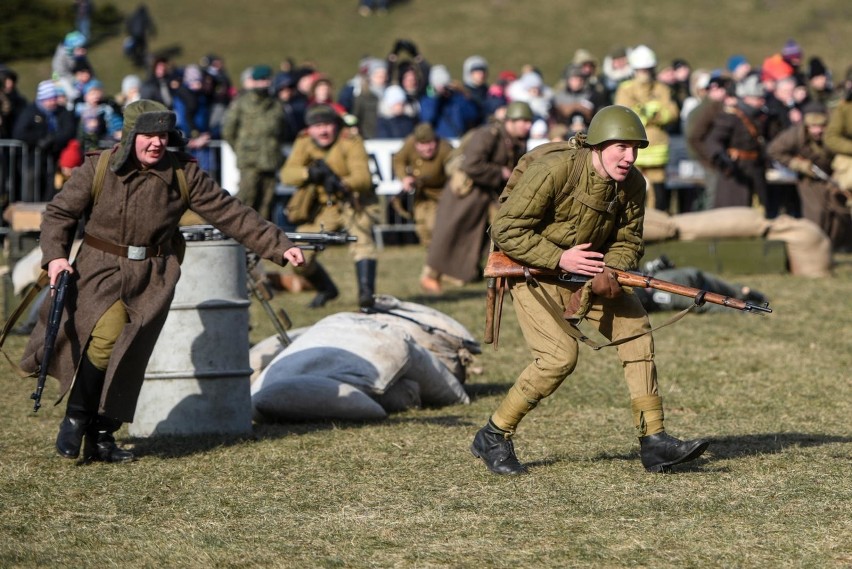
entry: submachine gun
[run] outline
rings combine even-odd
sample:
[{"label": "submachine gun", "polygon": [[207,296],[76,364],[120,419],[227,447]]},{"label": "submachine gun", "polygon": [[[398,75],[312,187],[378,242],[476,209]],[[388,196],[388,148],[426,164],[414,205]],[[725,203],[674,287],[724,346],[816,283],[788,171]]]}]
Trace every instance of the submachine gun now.
[{"label": "submachine gun", "polygon": [[[282,346],[287,346],[292,342],[286,331],[292,327],[292,322],[283,307],[276,310],[271,306],[270,302],[274,295],[270,289],[265,275],[260,264],[260,256],[249,251],[246,255],[247,279],[247,286],[250,292],[260,303],[275,328],[277,335]],[[340,245],[357,241],[357,237],[348,234],[344,232],[286,232],[287,237],[302,250],[321,251],[329,245]]]},{"label": "submachine gun", "polygon": [[51,287],[54,293],[46,328],[42,360],[40,365],[36,388],[31,397],[34,401],[33,411],[37,412],[41,406],[41,399],[45,385],[49,366],[53,353],[56,339],[60,326],[61,317],[64,305],[69,276],[68,271],[62,271],[58,276],[55,287]]}]

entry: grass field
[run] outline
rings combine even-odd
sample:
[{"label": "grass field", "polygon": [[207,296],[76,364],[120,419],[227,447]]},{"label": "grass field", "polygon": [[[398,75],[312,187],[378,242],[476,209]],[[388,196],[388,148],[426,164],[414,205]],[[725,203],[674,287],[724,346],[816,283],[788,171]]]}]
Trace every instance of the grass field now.
[{"label": "grass field", "polygon": [[[597,353],[583,347],[577,372],[524,421],[515,442],[520,458],[532,466],[530,476],[508,479],[491,475],[466,450],[475,431],[486,419],[529,358],[508,305],[498,352],[486,346],[474,365],[483,371],[468,380],[471,405],[407,411],[379,423],[318,423],[257,425],[250,441],[224,437],[132,439],[120,430],[120,442],[132,447],[141,459],[131,464],[78,466],[57,456],[52,446],[63,409],[48,404],[34,415],[28,397],[34,384],[19,380],[7,369],[0,378],[0,514],[0,567],[852,567],[852,431],[847,420],[852,414],[850,285],[852,281],[852,257],[841,257],[834,278],[811,280],[784,275],[751,276],[747,283],[769,294],[775,313],[763,317],[736,313],[692,316],[656,334],[661,383],[670,432],[683,437],[708,436],[714,440],[706,457],[670,475],[649,475],[641,469],[620,368],[612,349]],[[480,338],[483,313],[483,285],[471,284],[433,300],[420,296],[416,283],[424,252],[416,246],[384,248],[379,261],[378,291],[436,307],[459,320]],[[344,249],[331,249],[323,253],[344,294],[319,312],[304,308],[312,293],[282,294],[273,302],[287,309],[297,328],[332,312],[355,309],[355,276]],[[274,333],[258,306],[252,305],[254,342]],[[7,352],[19,355],[25,338],[11,337]],[[44,395],[48,403],[56,393],[52,379]]]},{"label": "grass field", "polygon": [[[5,366],[0,377],[0,567],[683,567],[852,568],[852,349],[852,256],[839,256],[834,278],[812,280],[783,275],[751,275],[745,281],[770,296],[773,315],[693,315],[654,335],[669,431],[680,437],[708,436],[714,440],[706,457],[670,475],[648,475],[641,468],[620,366],[613,351],[581,349],[580,365],[570,379],[523,422],[515,442],[520,459],[531,466],[530,476],[507,479],[491,475],[468,452],[470,441],[529,359],[508,303],[498,352],[486,345],[467,384],[471,405],[397,413],[381,423],[315,423],[255,425],[254,436],[132,439],[123,428],[118,438],[141,458],[132,464],[79,466],[56,455],[53,445],[64,408],[51,406],[57,383],[48,382],[42,409],[34,415],[29,397],[34,382],[20,380]],[[820,55],[839,76],[847,65],[852,4],[844,0],[719,0],[711,4],[677,1],[588,3],[575,0],[411,0],[397,3],[386,17],[361,18],[355,14],[356,0],[146,0],[159,29],[152,48],[180,47],[177,64],[191,63],[210,50],[223,55],[234,78],[247,65],[278,62],[285,57],[315,61],[341,85],[365,53],[384,55],[397,37],[411,37],[431,61],[446,63],[457,78],[465,56],[479,52],[498,70],[536,62],[551,84],[579,46],[601,56],[614,44],[649,43],[664,62],[683,56],[695,66],[718,67],[733,53],[743,53],[756,63],[795,37],[810,55]],[[378,291],[432,306],[452,316],[481,338],[484,312],[484,285],[473,283],[437,299],[422,297],[416,284],[425,253],[417,246],[384,248],[379,259]],[[343,296],[317,312],[304,308],[312,293],[282,294],[273,303],[286,308],[296,327],[309,325],[328,313],[356,309],[355,273],[344,249],[329,249],[323,255]],[[117,89],[122,76],[134,71],[121,53],[119,36],[92,49],[91,59],[108,88]],[[20,75],[22,91],[31,99],[38,81],[50,75],[50,61],[11,62]],[[253,342],[274,334],[259,305],[252,304]],[[26,338],[15,336],[4,347],[13,359],[20,355]],[[138,1],[118,0],[114,4],[129,12]]]}]

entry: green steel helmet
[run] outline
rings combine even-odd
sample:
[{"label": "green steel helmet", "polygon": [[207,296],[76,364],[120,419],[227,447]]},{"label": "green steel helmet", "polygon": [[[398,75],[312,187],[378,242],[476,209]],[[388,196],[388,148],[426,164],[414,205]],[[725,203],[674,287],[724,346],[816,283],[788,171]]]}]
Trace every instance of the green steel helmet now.
[{"label": "green steel helmet", "polygon": [[649,143],[645,129],[638,115],[629,108],[619,105],[612,105],[603,108],[594,115],[589,126],[586,140],[586,144],[593,147],[609,141],[633,141],[638,142],[640,148],[646,148]]},{"label": "green steel helmet", "polygon": [[531,121],[534,120],[533,114],[531,108],[528,103],[520,101],[514,101],[508,105],[505,116],[506,120],[527,120]]}]

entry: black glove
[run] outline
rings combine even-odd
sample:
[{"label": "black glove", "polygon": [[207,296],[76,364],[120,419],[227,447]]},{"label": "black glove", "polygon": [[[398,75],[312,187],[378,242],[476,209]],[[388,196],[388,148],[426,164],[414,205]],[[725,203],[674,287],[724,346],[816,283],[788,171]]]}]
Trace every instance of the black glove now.
[{"label": "black glove", "polygon": [[40,150],[45,151],[52,150],[56,140],[56,136],[49,134],[42,138],[37,141],[37,146]]},{"label": "black glove", "polygon": [[308,169],[308,182],[314,184],[323,184],[329,171],[327,164],[322,159],[318,159],[309,164]]},{"label": "black glove", "polygon": [[712,161],[713,165],[726,174],[730,174],[735,171],[736,167],[735,161],[729,156],[725,153],[720,152],[713,156]]}]

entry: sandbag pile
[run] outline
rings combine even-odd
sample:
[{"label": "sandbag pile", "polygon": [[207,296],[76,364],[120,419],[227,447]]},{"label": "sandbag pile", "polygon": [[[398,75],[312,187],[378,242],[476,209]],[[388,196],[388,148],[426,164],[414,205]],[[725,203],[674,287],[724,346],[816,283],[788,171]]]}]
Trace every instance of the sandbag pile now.
[{"label": "sandbag pile", "polygon": [[[463,386],[467,366],[481,349],[478,343],[459,322],[433,309],[412,303],[401,302],[392,297],[380,296],[376,305],[377,313],[338,313],[325,318],[298,334],[289,346],[273,357],[252,383],[251,392],[255,421],[280,422],[310,420],[376,420],[386,418],[388,413],[424,406],[436,407],[470,402]],[[254,348],[253,365],[269,358],[269,352],[281,344],[275,339],[268,339]]]},{"label": "sandbag pile", "polygon": [[819,226],[806,219],[781,215],[774,219],[766,219],[759,209],[748,207],[727,207],[670,216],[664,212],[651,209],[645,211],[644,238],[646,242],[664,241],[670,239],[689,241],[708,239],[739,239],[762,238],[785,242],[789,268],[793,275],[811,277],[824,277],[830,275],[832,260],[830,239]]}]

